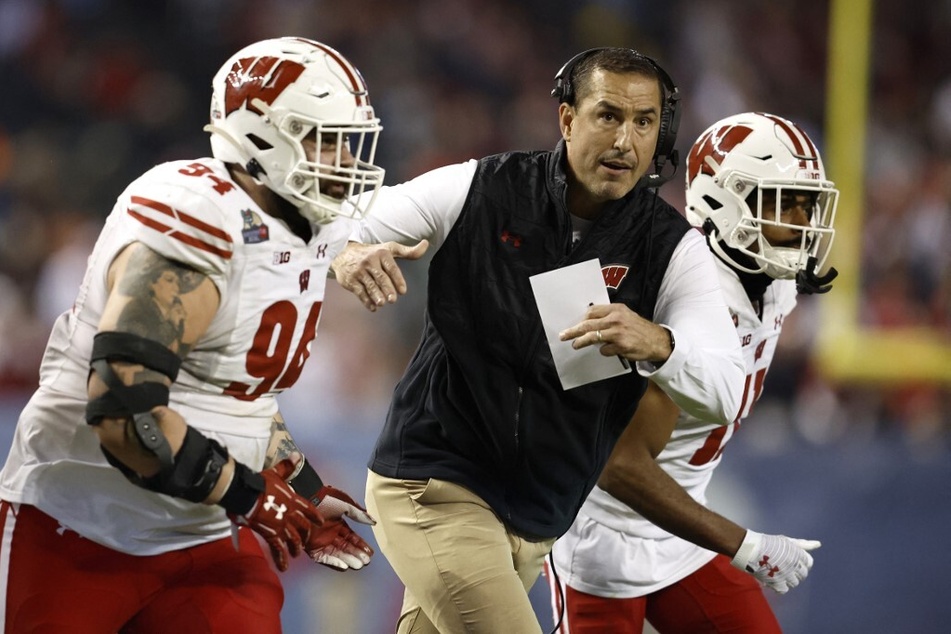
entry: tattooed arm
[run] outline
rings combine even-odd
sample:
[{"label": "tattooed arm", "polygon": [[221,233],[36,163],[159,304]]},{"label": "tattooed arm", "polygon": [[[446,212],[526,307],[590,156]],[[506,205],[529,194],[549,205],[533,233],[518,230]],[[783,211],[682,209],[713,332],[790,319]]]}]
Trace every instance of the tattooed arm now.
[{"label": "tattooed arm", "polygon": [[[208,277],[160,255],[140,243],[132,243],[121,252],[110,267],[107,279],[109,294],[99,328],[100,332],[113,331],[126,332],[150,339],[169,348],[180,358],[184,358],[208,327],[218,308],[220,301],[217,288]],[[150,477],[160,470],[159,460],[154,453],[143,448],[126,417],[106,417],[94,427],[103,446],[117,459],[143,477]],[[178,413],[161,405],[153,411],[174,455],[181,448],[187,429],[186,422]],[[168,377],[137,364],[115,361],[110,366],[123,383],[130,385],[151,381],[170,384]],[[93,399],[106,392],[106,386],[94,371],[90,377],[88,388],[89,399]],[[209,504],[217,500],[230,480],[233,464],[230,460],[219,483],[208,500]]]},{"label": "tattooed arm", "polygon": [[161,256],[142,244],[134,243],[125,249],[116,259],[109,271],[110,294],[99,329],[128,332],[152,339],[168,347],[183,359],[207,327],[218,308],[219,300],[217,289],[207,276]]},{"label": "tattooed arm", "polygon": [[[281,414],[278,412],[272,419],[270,442],[266,454],[264,468],[268,468],[289,457],[295,452],[303,455],[303,453],[294,440],[289,431]],[[302,460],[297,464],[303,464]]]},{"label": "tattooed arm", "polygon": [[372,526],[376,521],[363,506],[342,490],[324,483],[313,467],[304,457],[302,452],[290,434],[281,414],[277,413],[272,419],[271,436],[265,460],[265,469],[295,453],[299,455],[295,461],[296,470],[284,479],[295,492],[310,500],[326,522],[318,529],[313,530],[304,550],[316,562],[337,570],[360,569],[369,563],[374,553],[374,549],[347,524],[347,519]]}]

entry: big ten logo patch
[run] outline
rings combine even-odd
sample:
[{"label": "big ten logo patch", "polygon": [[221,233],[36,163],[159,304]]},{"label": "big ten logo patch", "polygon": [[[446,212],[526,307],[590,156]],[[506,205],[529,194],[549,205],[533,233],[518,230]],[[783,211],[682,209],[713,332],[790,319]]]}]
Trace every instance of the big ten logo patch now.
[{"label": "big ten logo patch", "polygon": [[273,264],[276,265],[289,263],[291,258],[291,251],[282,251],[280,252],[274,252],[273,257]]}]

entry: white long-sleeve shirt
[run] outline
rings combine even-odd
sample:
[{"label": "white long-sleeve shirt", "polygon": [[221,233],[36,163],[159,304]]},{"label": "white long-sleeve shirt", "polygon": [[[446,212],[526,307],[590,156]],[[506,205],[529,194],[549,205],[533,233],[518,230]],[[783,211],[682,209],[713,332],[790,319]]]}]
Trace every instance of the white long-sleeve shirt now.
[{"label": "white long-sleeve shirt", "polygon": [[[721,293],[715,261],[699,231],[687,231],[674,251],[661,284],[654,314],[654,322],[668,327],[674,334],[676,345],[669,359],[658,367],[648,362],[640,362],[635,365],[639,373],[654,380],[682,409],[701,420],[727,424],[737,416],[743,392],[745,367],[735,328]],[[351,236],[352,240],[365,243],[379,243],[392,241],[411,246],[426,238],[436,250],[442,245],[461,213],[476,171],[477,160],[438,168],[405,183],[380,189],[371,214]]]},{"label": "white long-sleeve shirt", "polygon": [[[563,582],[575,589],[601,597],[618,598],[644,596],[668,587],[694,573],[714,558],[717,554],[660,528],[600,487],[594,487],[569,531],[556,542],[552,551],[556,568]],[[776,280],[767,288],[760,313],[754,308],[736,272],[723,262],[717,262],[725,297],[735,318],[746,365],[744,399],[735,423],[725,427],[712,425],[681,411],[670,439],[655,461],[699,504],[707,504],[707,489],[715,470],[722,460],[722,452],[761,394],[765,377],[775,353],[784,320],[795,308],[797,299],[795,283],[791,280]]]}]

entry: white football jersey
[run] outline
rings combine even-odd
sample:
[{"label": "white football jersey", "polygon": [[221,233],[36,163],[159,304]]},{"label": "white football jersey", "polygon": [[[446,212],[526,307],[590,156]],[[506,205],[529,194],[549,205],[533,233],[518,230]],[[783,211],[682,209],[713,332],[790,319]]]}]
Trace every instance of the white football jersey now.
[{"label": "white football jersey", "polygon": [[[556,542],[553,551],[556,569],[563,582],[580,591],[602,597],[623,598],[643,596],[668,586],[691,574],[713,559],[715,553],[674,536],[653,524],[622,502],[596,486],[587,499],[569,531]],[[701,421],[681,412],[669,441],[657,458],[658,464],[701,504],[706,504],[706,490],[726,444],[741,426],[740,421],[747,416],[762,391],[765,376],[775,352],[784,319],[795,308],[797,291],[793,280],[774,280],[765,291],[762,320],[751,303],[736,273],[717,258],[721,288],[737,328],[747,370],[743,399],[736,421],[726,426]]]},{"label": "white football jersey", "polygon": [[103,456],[95,432],[85,423],[86,387],[92,345],[107,297],[107,270],[118,253],[131,242],[140,242],[167,258],[189,266],[211,278],[220,293],[220,306],[210,325],[183,362],[170,396],[170,404],[190,425],[225,445],[237,460],[256,470],[263,468],[272,418],[278,410],[275,396],[297,380],[315,337],[330,263],[346,243],[354,222],[342,218],[325,225],[313,225],[314,237],[307,243],[275,218],[267,215],[231,178],[223,162],[208,158],[160,164],[130,184],[118,199],[89,258],[85,277],[74,306],[56,321],[41,366],[39,388],[21,414],[7,462],[0,474],[0,498],[35,506],[83,536],[123,552],[146,555],[183,548],[229,535],[230,523],[221,507],[196,504],[147,491],[128,482]]}]

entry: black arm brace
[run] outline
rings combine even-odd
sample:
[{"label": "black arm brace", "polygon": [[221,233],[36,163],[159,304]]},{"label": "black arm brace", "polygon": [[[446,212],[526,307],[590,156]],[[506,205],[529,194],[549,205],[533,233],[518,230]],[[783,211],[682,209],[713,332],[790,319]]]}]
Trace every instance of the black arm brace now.
[{"label": "black arm brace", "polygon": [[119,332],[105,332],[95,335],[90,364],[110,390],[87,404],[86,416],[87,424],[98,425],[103,417],[130,417],[134,432],[144,448],[156,455],[160,463],[160,471],[155,476],[144,478],[117,459],[103,446],[102,451],[110,464],[117,468],[134,484],[150,490],[195,502],[202,502],[215,486],[228,459],[228,452],[223,446],[188,426],[182,446],[174,457],[168,441],[151,412],[154,407],[169,404],[169,388],[162,383],[152,381],[126,386],[112,369],[109,362],[120,361],[139,364],[163,374],[173,381],[177,376],[181,361],[173,352],[159,343],[131,333]]}]

